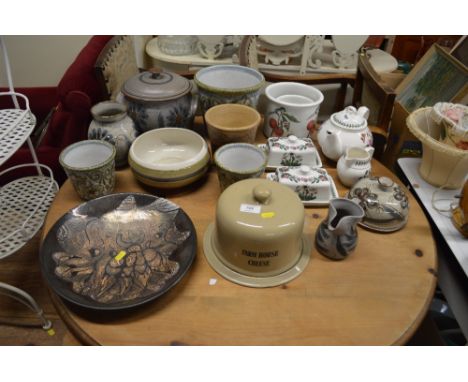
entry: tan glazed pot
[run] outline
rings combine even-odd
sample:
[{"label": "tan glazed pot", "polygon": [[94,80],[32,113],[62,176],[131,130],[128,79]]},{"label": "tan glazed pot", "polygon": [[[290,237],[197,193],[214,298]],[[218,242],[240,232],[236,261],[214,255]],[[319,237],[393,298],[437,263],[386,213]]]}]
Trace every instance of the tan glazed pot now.
[{"label": "tan glazed pot", "polygon": [[222,193],[217,203],[216,220],[210,225],[205,233],[204,250],[208,261],[217,272],[228,279],[239,284],[254,287],[268,287],[282,284],[296,277],[303,271],[309,260],[310,252],[310,242],[303,236],[304,216],[304,208],[299,198],[293,191],[282,185],[263,179],[248,179],[233,184]]},{"label": "tan glazed pot", "polygon": [[217,148],[227,143],[237,142],[254,143],[258,127],[261,121],[261,115],[253,108],[245,105],[235,104],[222,104],[210,108],[205,114],[205,121],[208,133],[212,146]]}]

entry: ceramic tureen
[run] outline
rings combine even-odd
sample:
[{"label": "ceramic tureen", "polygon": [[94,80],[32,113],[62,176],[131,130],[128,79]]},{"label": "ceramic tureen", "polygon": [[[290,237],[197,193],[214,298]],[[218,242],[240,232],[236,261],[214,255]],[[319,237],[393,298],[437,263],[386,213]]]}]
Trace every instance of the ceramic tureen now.
[{"label": "ceramic tureen", "polygon": [[321,127],[318,134],[318,141],[324,155],[328,158],[337,161],[345,152],[348,147],[363,147],[372,146],[373,141],[372,134],[367,125],[367,119],[369,115],[369,109],[363,106],[356,110],[353,106],[348,106],[342,111],[332,114],[331,118],[324,123]]},{"label": "ceramic tureen", "polygon": [[402,228],[407,222],[409,210],[408,198],[402,188],[387,177],[371,177],[359,180],[348,193],[347,198],[358,202],[365,212],[365,216],[360,224],[366,227],[377,231],[386,232],[392,232]]}]

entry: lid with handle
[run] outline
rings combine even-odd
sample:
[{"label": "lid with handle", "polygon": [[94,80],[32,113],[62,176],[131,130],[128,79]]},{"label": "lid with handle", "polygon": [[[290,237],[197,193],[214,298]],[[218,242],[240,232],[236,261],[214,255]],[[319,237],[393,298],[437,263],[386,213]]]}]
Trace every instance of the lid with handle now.
[{"label": "lid with handle", "polygon": [[276,276],[292,268],[303,254],[303,230],[305,214],[303,206],[298,196],[290,189],[278,183],[262,179],[248,179],[233,184],[222,193],[218,201],[212,246],[219,259],[226,267],[240,274],[255,277],[267,277]]},{"label": "lid with handle", "polygon": [[125,96],[139,101],[165,101],[178,98],[190,92],[192,88],[191,82],[187,79],[175,73],[158,68],[153,68],[138,74],[128,79],[124,84],[122,88],[122,91]]},{"label": "lid with handle", "polygon": [[315,148],[311,139],[309,138],[300,138],[294,135],[288,135],[290,136],[278,137],[272,137],[268,138],[267,143],[268,141],[268,146],[271,150],[286,151],[284,152],[291,151],[297,151],[314,150]]},{"label": "lid with handle", "polygon": [[367,127],[367,119],[369,115],[369,110],[367,107],[363,106],[358,109],[352,106],[348,106],[343,110],[339,112],[335,113],[331,116],[331,120],[333,124],[341,128],[348,129],[361,129]]}]

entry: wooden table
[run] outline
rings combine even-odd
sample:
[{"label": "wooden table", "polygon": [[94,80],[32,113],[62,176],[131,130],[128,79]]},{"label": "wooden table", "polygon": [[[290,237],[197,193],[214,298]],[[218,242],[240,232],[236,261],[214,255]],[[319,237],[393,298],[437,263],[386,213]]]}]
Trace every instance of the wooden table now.
[{"label": "wooden table", "polygon": [[[198,240],[198,252],[192,268],[179,284],[159,299],[133,311],[118,313],[107,313],[83,311],[65,303],[52,293],[53,300],[60,315],[74,335],[86,344],[118,345],[164,345],[177,344],[200,345],[370,345],[403,344],[412,336],[426,314],[436,283],[436,252],[430,228],[422,210],[409,191],[410,211],[408,224],[402,231],[388,234],[374,233],[359,227],[359,242],[356,251],[345,260],[338,262],[327,259],[313,249],[310,262],[303,274],[286,285],[272,288],[258,289],[239,286],[222,278],[208,265],[203,252],[203,235],[208,225],[214,218],[219,189],[215,170],[211,171],[205,179],[183,190],[156,194],[168,198],[181,206],[195,223]],[[68,180],[60,190],[51,207],[45,223],[43,239],[54,223],[66,212],[81,202]],[[133,177],[129,169],[117,172],[116,192],[128,191],[147,192]],[[319,222],[327,215],[327,208],[307,208],[305,230],[312,239]],[[394,177],[385,167],[374,161],[372,173]],[[337,187],[341,196],[345,195],[346,189],[336,180]],[[217,280],[216,285],[210,285],[211,278]],[[330,173],[336,178],[336,170],[330,169]]]}]

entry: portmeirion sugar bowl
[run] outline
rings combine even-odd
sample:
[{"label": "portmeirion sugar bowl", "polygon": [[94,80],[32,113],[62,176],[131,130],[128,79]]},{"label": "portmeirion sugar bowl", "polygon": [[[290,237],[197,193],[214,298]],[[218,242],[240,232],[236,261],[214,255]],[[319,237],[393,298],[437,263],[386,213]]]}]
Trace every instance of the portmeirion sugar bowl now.
[{"label": "portmeirion sugar bowl", "polygon": [[294,135],[292,135],[285,137],[269,137],[266,145],[259,145],[264,148],[268,157],[267,167],[287,166],[294,166],[307,165],[311,167],[321,167],[322,163],[318,152],[310,138],[299,138]]},{"label": "portmeirion sugar bowl", "polygon": [[342,184],[348,187],[352,186],[360,179],[369,176],[371,171],[371,164],[372,156],[374,152],[374,148],[369,146],[364,148],[358,147],[348,147],[344,155],[339,158],[337,165],[337,174]]},{"label": "portmeirion sugar bowl", "polygon": [[209,225],[204,235],[204,252],[207,260],[214,270],[230,281],[250,287],[269,287],[283,284],[299,276],[306,266],[310,257],[310,242],[303,232],[305,216],[303,205],[296,194],[291,190],[277,183],[262,179],[248,179],[236,183],[225,190],[218,199],[215,221]]},{"label": "portmeirion sugar bowl", "polygon": [[325,169],[319,168],[313,168],[304,165],[297,167],[279,167],[274,174],[272,173],[267,175],[268,180],[274,181],[286,186],[295,192],[300,198],[304,205],[327,205],[331,199],[339,196],[338,195],[334,182]]},{"label": "portmeirion sugar bowl", "polygon": [[154,68],[149,71],[137,74],[126,81],[122,88],[130,117],[136,122],[137,128],[140,133],[157,128],[168,127],[180,127],[191,128],[197,106],[197,99],[192,96],[192,83],[187,79],[175,73],[168,71]]},{"label": "portmeirion sugar bowl", "polygon": [[137,133],[134,122],[127,114],[127,110],[126,106],[120,103],[111,101],[105,101],[94,105],[91,109],[93,120],[90,125],[88,131],[88,139],[97,139],[106,141],[114,145],[116,149],[115,163],[116,167],[122,167],[128,164],[128,153],[132,142],[136,139]]},{"label": "portmeirion sugar bowl", "polygon": [[279,82],[268,86],[265,90],[265,94],[268,100],[265,116],[264,133],[266,137],[274,136],[278,137],[292,135],[302,138],[312,136],[316,128],[317,119],[320,105],[324,99],[323,95],[319,90],[312,86],[299,83],[287,82]]},{"label": "portmeirion sugar bowl", "polygon": [[356,110],[353,106],[348,106],[343,110],[334,114],[321,126],[317,136],[319,144],[324,155],[331,160],[336,161],[343,155],[348,147],[360,147],[364,148],[372,145],[373,141],[372,133],[368,127],[367,120],[369,113],[369,109],[363,106]]},{"label": "portmeirion sugar bowl", "polygon": [[403,189],[391,179],[387,177],[371,177],[361,179],[355,184],[347,194],[347,198],[358,202],[365,212],[365,216],[360,224],[365,227],[380,232],[392,232],[401,229],[407,223],[409,210],[408,199]]}]

